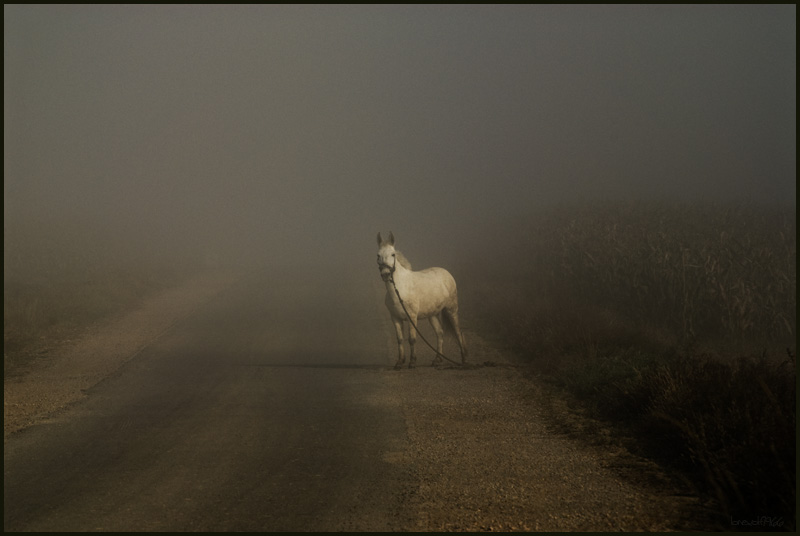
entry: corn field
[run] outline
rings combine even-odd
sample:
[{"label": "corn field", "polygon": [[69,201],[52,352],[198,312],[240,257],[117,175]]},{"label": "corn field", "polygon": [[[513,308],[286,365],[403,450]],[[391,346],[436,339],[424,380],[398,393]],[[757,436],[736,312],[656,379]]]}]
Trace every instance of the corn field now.
[{"label": "corn field", "polygon": [[540,220],[529,228],[527,248],[535,259],[535,269],[526,276],[539,296],[556,291],[570,296],[576,302],[612,311],[638,323],[642,322],[668,329],[683,341],[701,338],[735,341],[794,341],[796,337],[796,217],[794,209],[768,209],[742,206],[697,206],[631,205],[608,208],[577,209]]},{"label": "corn field", "polygon": [[754,206],[631,204],[602,207],[580,207],[526,218],[516,224],[512,245],[497,243],[499,249],[458,276],[465,318],[528,360],[540,376],[565,391],[598,418],[623,425],[626,433],[633,433],[647,454],[682,473],[710,502],[723,531],[732,516],[762,515],[768,511],[780,512],[787,531],[795,528],[796,302],[796,209]]}]

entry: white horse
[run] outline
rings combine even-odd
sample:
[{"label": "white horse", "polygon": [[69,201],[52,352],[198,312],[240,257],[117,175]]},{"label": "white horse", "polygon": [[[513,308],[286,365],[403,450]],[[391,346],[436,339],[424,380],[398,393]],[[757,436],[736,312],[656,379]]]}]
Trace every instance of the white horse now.
[{"label": "white horse", "polygon": [[[437,363],[441,358],[443,347],[443,333],[442,316],[459,342],[462,364],[466,363],[467,352],[458,319],[458,304],[456,282],[450,273],[442,268],[435,267],[413,272],[409,262],[402,254],[394,248],[395,240],[391,231],[388,240],[383,241],[379,232],[377,238],[379,248],[377,258],[381,277],[386,285],[385,303],[389,311],[395,328],[398,345],[398,359],[395,365],[396,370],[401,368],[405,361],[403,342],[403,321],[410,320],[416,327],[419,319],[428,319],[436,334],[438,353],[433,363]],[[410,353],[409,368],[414,368],[416,361],[415,347],[416,339],[416,330],[409,325],[409,339]]]}]

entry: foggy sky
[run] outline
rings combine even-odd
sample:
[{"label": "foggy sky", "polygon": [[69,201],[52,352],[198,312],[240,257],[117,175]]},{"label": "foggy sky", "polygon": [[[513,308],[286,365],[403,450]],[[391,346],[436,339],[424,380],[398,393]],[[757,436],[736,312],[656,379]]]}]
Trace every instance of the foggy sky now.
[{"label": "foggy sky", "polygon": [[661,199],[751,199],[794,202],[796,191],[796,6],[446,6],[4,6],[4,208],[6,221],[44,214],[109,221],[132,230],[260,251],[262,255],[362,255],[371,263],[376,232],[392,230],[410,249],[485,236],[507,217],[570,200]]}]

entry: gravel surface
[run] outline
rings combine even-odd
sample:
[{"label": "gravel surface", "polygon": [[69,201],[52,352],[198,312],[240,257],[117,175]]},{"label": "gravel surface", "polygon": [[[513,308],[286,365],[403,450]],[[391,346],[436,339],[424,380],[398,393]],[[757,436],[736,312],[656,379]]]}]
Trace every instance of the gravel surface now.
[{"label": "gravel surface", "polygon": [[[404,476],[402,499],[398,504],[381,506],[395,521],[379,525],[402,531],[656,531],[704,529],[699,523],[701,508],[698,499],[680,493],[657,467],[632,455],[610,437],[598,442],[576,439],[560,431],[560,422],[573,426],[582,419],[505,354],[484,341],[475,333],[465,329],[472,364],[491,364],[468,369],[430,367],[432,353],[421,348],[417,369],[390,370],[395,350],[387,328],[386,346],[375,350],[388,356],[387,368],[343,371],[350,382],[378,382],[380,389],[353,388],[358,403],[400,408],[406,429],[382,455],[385,462],[395,465]],[[184,286],[148,300],[140,309],[96,328],[84,339],[61,346],[58,360],[44,360],[4,379],[4,438],[85,397],[84,391],[115,371],[177,322],[234,282],[232,275],[216,274],[196,278]],[[360,507],[329,525],[356,530],[368,530]],[[376,324],[363,328],[373,334]],[[375,313],[386,314],[376,305]]]},{"label": "gravel surface", "polygon": [[[525,377],[497,351],[488,347],[473,333],[467,333],[474,362],[493,361],[497,366],[469,370],[422,368],[401,371],[393,381],[405,415],[411,448],[408,455],[413,461],[420,488],[414,499],[419,513],[419,531],[666,531],[690,527],[700,508],[697,499],[679,494],[657,467],[629,454],[623,447],[593,446],[553,431],[549,423],[561,416],[574,421],[577,417],[547,395],[547,391]],[[623,467],[635,477],[623,477],[618,469]]]}]

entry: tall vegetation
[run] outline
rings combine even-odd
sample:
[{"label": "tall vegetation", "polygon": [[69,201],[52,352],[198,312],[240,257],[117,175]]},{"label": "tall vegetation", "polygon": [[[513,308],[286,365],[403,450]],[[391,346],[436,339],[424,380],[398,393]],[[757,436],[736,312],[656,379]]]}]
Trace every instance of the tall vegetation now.
[{"label": "tall vegetation", "polygon": [[[516,222],[513,245],[505,244],[503,252],[492,252],[460,276],[465,312],[470,302],[481,307],[476,320],[526,358],[540,372],[596,415],[635,431],[648,454],[679,469],[716,502],[722,519],[749,520],[763,516],[782,518],[784,529],[795,527],[796,303],[796,208],[718,205],[629,204],[603,207],[575,207]],[[502,258],[502,268],[490,261]]]}]

